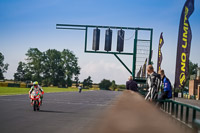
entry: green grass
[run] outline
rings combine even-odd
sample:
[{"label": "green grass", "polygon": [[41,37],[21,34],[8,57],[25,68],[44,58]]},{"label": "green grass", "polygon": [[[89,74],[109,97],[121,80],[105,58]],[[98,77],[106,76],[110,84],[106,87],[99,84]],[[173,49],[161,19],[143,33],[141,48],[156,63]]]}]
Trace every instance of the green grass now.
[{"label": "green grass", "polygon": [[[31,88],[24,88],[8,87],[0,87],[0,95],[13,95],[24,94],[28,94],[28,93],[30,89]],[[76,88],[69,88],[71,87],[67,88],[63,88],[51,87],[43,87],[44,92],[46,93],[61,92],[67,92],[78,91],[78,89]],[[88,91],[88,89],[83,89],[83,91]]]}]

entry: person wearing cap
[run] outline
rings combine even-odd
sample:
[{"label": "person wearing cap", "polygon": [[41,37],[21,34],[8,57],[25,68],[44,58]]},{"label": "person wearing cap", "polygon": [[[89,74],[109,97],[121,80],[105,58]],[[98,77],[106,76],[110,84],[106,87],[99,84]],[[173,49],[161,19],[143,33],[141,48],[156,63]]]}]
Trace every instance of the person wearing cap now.
[{"label": "person wearing cap", "polygon": [[126,83],[126,88],[127,90],[131,90],[135,92],[138,92],[138,87],[136,82],[134,81],[132,76],[131,75],[128,79],[128,81]]},{"label": "person wearing cap", "polygon": [[42,101],[44,92],[41,86],[40,87],[37,81],[35,81],[34,83],[33,81],[33,86],[31,88],[29,92],[29,98],[30,96],[33,91],[34,90],[38,90],[40,93],[40,98],[41,102],[40,102],[42,105]]}]

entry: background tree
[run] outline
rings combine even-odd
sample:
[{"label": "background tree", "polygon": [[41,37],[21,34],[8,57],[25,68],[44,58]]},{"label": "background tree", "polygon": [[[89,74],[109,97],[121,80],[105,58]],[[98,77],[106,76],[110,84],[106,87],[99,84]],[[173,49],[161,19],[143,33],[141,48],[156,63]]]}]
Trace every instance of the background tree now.
[{"label": "background tree", "polygon": [[42,75],[43,69],[41,68],[45,68],[43,66],[43,53],[36,48],[30,48],[26,54],[27,58],[28,59],[26,59],[28,63],[27,62],[28,67],[31,71],[32,75],[32,79],[33,81],[37,81],[41,82],[42,80]]},{"label": "background tree", "polygon": [[25,66],[26,64],[20,61],[18,64],[17,71],[18,72],[14,73],[14,80],[17,81],[25,81]]},{"label": "background tree", "polygon": [[[56,86],[61,83],[58,83],[64,80],[62,79],[66,78],[63,76],[65,76],[63,71],[64,71],[62,67],[62,63],[61,54],[60,52],[54,49],[50,49],[43,53],[44,57],[43,56],[44,61],[43,76],[43,80],[44,78],[46,82],[48,81],[54,85],[55,86]],[[47,84],[49,84],[48,82]]]},{"label": "background tree", "polygon": [[113,80],[111,84],[111,89],[114,90],[118,87],[117,86],[114,80]]},{"label": "background tree", "polygon": [[190,60],[189,63],[189,74],[190,76],[196,74],[197,74],[198,64],[199,63],[192,63]]},{"label": "background tree", "polygon": [[4,64],[4,56],[0,51],[0,80],[3,80],[4,78],[3,72],[4,74],[8,69],[9,64],[5,63],[7,64]]},{"label": "background tree", "polygon": [[83,88],[92,88],[92,82],[94,81],[92,81],[90,76],[89,75],[87,79],[84,79],[83,84]]},{"label": "background tree", "polygon": [[116,87],[120,90],[125,90],[126,89],[126,85],[119,85]]},{"label": "background tree", "polygon": [[19,67],[18,65],[17,72],[14,76],[16,80],[21,81],[30,79],[30,80],[34,81],[38,81],[44,85],[47,86],[51,85],[51,84],[55,86],[60,86],[64,87],[67,83],[67,87],[72,85],[72,79],[73,77],[77,77],[80,73],[80,68],[78,65],[78,58],[70,51],[65,49],[61,52],[57,50],[53,49],[50,49],[44,52],[39,51],[37,48],[30,48],[26,54],[27,58],[27,64],[25,63],[19,62]]},{"label": "background tree", "polygon": [[189,82],[191,74],[192,75],[197,74],[198,64],[199,63],[194,63],[189,60],[189,75],[185,85],[187,87],[189,87]]},{"label": "background tree", "polygon": [[102,89],[110,90],[109,89],[109,87],[113,84],[109,81],[111,80],[104,79],[99,83],[99,87]]},{"label": "background tree", "polygon": [[78,87],[80,82],[79,79],[79,77],[77,76],[75,76],[74,81],[75,81],[76,87]]},{"label": "background tree", "polygon": [[63,67],[65,71],[66,69],[65,73],[67,77],[67,86],[70,86],[68,87],[72,86],[72,80],[73,76],[78,76],[80,73],[80,67],[78,65],[78,58],[74,55],[72,51],[65,49],[64,49],[61,54],[61,56],[63,60]]}]

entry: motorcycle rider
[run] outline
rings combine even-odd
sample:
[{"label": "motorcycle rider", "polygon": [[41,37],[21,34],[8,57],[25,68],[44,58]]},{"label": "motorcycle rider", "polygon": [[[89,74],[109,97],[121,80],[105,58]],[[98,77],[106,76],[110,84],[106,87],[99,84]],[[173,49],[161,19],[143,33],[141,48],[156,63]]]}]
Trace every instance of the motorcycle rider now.
[{"label": "motorcycle rider", "polygon": [[42,101],[44,92],[41,86],[40,87],[37,81],[35,81],[34,83],[33,81],[33,86],[31,88],[29,92],[29,98],[31,94],[34,90],[38,90],[39,91],[40,99],[40,101],[41,99],[40,104],[42,104]]}]

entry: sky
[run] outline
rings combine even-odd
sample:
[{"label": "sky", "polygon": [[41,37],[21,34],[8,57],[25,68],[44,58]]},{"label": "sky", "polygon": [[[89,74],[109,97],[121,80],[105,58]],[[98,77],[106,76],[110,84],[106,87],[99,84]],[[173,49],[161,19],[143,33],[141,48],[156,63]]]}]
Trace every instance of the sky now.
[{"label": "sky", "polygon": [[[37,48],[41,51],[45,51],[49,49],[56,49],[61,51],[64,49],[70,49],[78,58],[78,63],[81,68],[80,81],[90,76],[95,83],[99,83],[103,79],[115,80],[117,84],[125,84],[130,74],[113,55],[84,53],[84,31],[64,30],[60,30],[56,29],[56,24],[69,24],[92,25],[101,25],[134,27],[153,28],[153,59],[155,70],[157,66],[158,41],[159,42],[160,33],[163,32],[164,44],[162,48],[163,59],[161,68],[165,70],[166,76],[170,79],[172,83],[174,82],[178,32],[180,17],[185,0],[72,0],[0,0],[0,51],[5,57],[4,63],[8,63],[9,65],[8,71],[3,75],[8,79],[12,79],[15,72],[20,61],[25,61],[26,57],[25,55],[29,48]],[[195,0],[195,9],[189,20],[192,31],[192,40],[190,58],[191,62],[200,64],[199,52],[200,46],[200,0]],[[131,70],[132,64],[132,57],[128,56],[119,56]],[[129,44],[125,44],[125,50],[129,49]],[[92,33],[88,36],[92,39]]]}]

